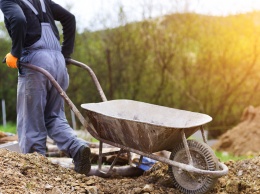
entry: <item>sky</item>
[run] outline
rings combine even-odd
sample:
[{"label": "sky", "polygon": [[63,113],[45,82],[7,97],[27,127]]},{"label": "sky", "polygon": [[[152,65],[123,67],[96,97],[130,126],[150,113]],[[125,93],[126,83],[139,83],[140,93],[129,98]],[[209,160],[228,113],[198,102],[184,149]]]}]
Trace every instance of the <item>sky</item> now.
[{"label": "sky", "polygon": [[[184,12],[194,12],[203,14],[214,15],[226,15],[233,14],[242,13],[255,10],[260,10],[260,0],[77,0],[73,1],[69,0],[52,0],[55,2],[67,8],[76,16],[78,29],[82,29],[86,28],[90,30],[96,30],[101,29],[105,27],[113,27],[117,22],[119,10],[119,5],[123,6],[126,17],[128,22],[141,20],[143,18],[148,18],[149,16],[156,17],[165,14],[169,13]],[[1,21],[3,17],[1,13],[0,19]]]},{"label": "sky", "polygon": [[[68,0],[52,0],[63,6],[67,7],[71,7],[71,12],[76,16],[79,28],[86,28],[94,30],[101,28],[105,26],[113,26],[113,23],[117,20],[117,16],[119,11],[118,5],[122,5],[126,14],[128,21],[136,21],[140,20],[144,17],[150,16],[155,17],[163,14],[186,11],[199,13],[203,14],[214,15],[225,15],[241,13],[247,12],[249,11],[260,10],[260,0],[78,0],[74,1]],[[147,5],[152,3],[152,9]],[[106,21],[110,19],[110,22]]]}]

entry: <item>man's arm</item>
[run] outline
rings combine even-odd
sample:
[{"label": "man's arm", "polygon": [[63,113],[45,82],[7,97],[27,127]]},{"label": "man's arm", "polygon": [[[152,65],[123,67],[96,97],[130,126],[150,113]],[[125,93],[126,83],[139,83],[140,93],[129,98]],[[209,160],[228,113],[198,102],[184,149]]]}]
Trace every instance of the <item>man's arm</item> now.
[{"label": "man's arm", "polygon": [[22,50],[24,43],[26,32],[26,19],[24,15],[22,10],[18,4],[11,0],[1,0],[0,3],[0,7],[4,15],[7,29],[12,40],[12,44],[11,53],[14,57],[19,58],[21,57]]},{"label": "man's arm", "polygon": [[54,20],[59,21],[61,24],[63,28],[63,37],[62,48],[62,52],[65,58],[70,56],[73,53],[74,45],[75,38],[76,26],[75,16],[65,9],[59,5],[51,1],[51,9],[53,14]]}]

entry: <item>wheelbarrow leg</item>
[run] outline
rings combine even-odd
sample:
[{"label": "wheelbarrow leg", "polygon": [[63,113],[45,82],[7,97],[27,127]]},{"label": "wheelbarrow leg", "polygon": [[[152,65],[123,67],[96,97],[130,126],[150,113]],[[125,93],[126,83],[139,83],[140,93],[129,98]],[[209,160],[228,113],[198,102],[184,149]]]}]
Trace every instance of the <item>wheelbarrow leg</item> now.
[{"label": "wheelbarrow leg", "polygon": [[[105,153],[102,152],[103,144],[103,143],[101,140],[99,143],[99,150],[98,165],[98,171],[104,174],[109,174],[112,170],[116,163],[119,157],[122,153],[127,153],[127,154],[131,153],[127,151],[122,148],[121,147],[119,151],[117,151]],[[108,155],[110,156],[115,154],[117,154],[117,155],[110,166],[109,170],[106,172],[102,170],[102,160],[103,156],[108,156]]]},{"label": "wheelbarrow leg", "polygon": [[133,166],[132,160],[132,156],[131,152],[127,151],[126,153],[127,153],[128,160],[128,164],[131,166]]},{"label": "wheelbarrow leg", "polygon": [[188,144],[184,131],[184,129],[181,130],[182,138],[182,139],[186,153],[188,158],[189,164],[189,165],[193,165],[193,163],[192,159],[188,145]]},{"label": "wheelbarrow leg", "polygon": [[121,154],[125,152],[122,148],[121,148],[116,157],[113,161],[108,171],[107,170],[107,174],[109,174],[111,170],[112,170],[118,159]]},{"label": "wheelbarrow leg", "polygon": [[98,165],[98,170],[100,170],[101,172],[102,160],[102,153],[103,143],[101,140],[99,143],[99,152]]},{"label": "wheelbarrow leg", "polygon": [[202,125],[200,128],[202,136],[204,143],[208,144],[207,143],[207,140],[205,136],[205,134],[204,127]]},{"label": "wheelbarrow leg", "polygon": [[139,161],[138,166],[136,167],[138,167],[142,164],[143,156],[144,155],[141,155]]}]

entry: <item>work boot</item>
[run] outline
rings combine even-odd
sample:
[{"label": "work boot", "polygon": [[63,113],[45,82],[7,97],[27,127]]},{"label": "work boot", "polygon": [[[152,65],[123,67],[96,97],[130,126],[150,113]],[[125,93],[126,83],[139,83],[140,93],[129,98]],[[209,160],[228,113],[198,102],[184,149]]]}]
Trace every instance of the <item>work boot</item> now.
[{"label": "work boot", "polygon": [[91,153],[90,148],[84,145],[85,146],[81,146],[77,153],[73,158],[74,166],[75,164],[74,170],[78,173],[87,175],[89,172],[91,168],[91,164],[90,157]]}]

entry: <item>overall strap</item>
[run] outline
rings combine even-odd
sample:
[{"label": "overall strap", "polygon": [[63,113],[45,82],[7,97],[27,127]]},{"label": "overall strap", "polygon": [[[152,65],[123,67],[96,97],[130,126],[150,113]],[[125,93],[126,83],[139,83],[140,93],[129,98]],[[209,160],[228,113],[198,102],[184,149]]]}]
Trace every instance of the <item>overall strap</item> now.
[{"label": "overall strap", "polygon": [[34,14],[38,16],[39,13],[38,12],[31,3],[27,0],[22,0],[34,13]]},{"label": "overall strap", "polygon": [[45,5],[44,0],[40,0],[41,6],[42,8],[42,12],[45,13],[46,13],[46,9]]},{"label": "overall strap", "polygon": [[45,17],[46,11],[46,7],[44,1],[45,0],[39,0],[40,2],[43,14],[42,19],[38,11],[37,10],[29,0],[22,0],[22,2],[24,2],[33,12],[38,18],[40,21],[41,22],[43,22]]}]

